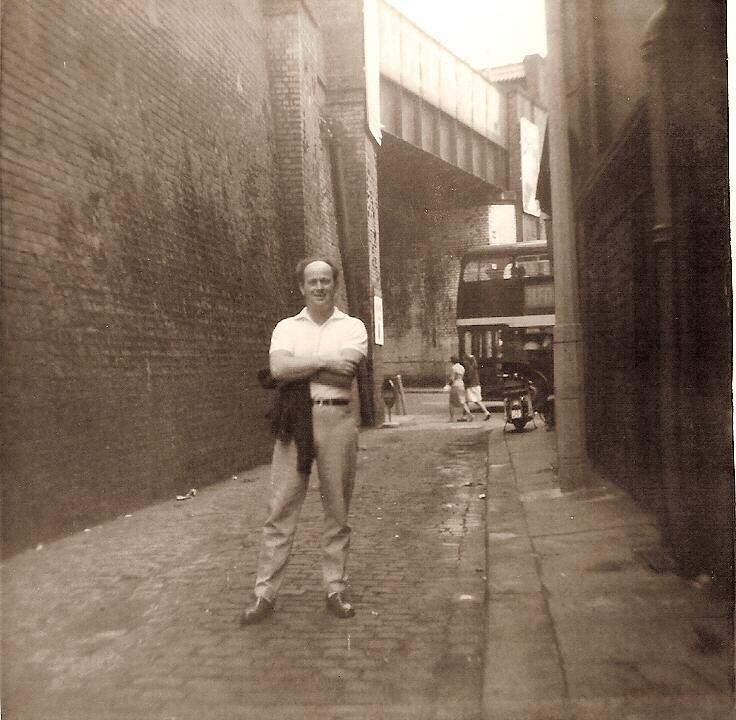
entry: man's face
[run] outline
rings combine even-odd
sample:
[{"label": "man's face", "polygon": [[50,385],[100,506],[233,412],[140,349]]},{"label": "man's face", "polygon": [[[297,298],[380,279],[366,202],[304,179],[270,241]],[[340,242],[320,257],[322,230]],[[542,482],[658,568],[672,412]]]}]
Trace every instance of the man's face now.
[{"label": "man's face", "polygon": [[314,261],[304,268],[304,279],[300,289],[304,297],[307,308],[311,310],[331,310],[334,306],[334,299],[336,290],[332,268],[327,263],[320,261]]}]

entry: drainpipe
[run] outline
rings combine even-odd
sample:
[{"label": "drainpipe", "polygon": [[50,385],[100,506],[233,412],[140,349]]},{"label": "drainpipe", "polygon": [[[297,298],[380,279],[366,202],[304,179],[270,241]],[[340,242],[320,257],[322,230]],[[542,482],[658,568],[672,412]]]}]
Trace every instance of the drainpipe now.
[{"label": "drainpipe", "polygon": [[[330,159],[333,193],[335,208],[338,243],[343,269],[343,281],[345,285],[349,315],[359,317],[359,304],[358,285],[352,271],[352,265],[349,261],[348,239],[349,233],[349,217],[342,151],[342,131],[337,122],[321,119],[320,126],[327,145]],[[371,376],[366,362],[362,362],[359,366],[357,377],[358,392],[362,425],[370,426],[374,425]]]},{"label": "drainpipe", "polygon": [[554,334],[555,410],[557,435],[558,475],[561,488],[569,490],[583,486],[586,482],[587,468],[584,428],[584,417],[582,332],[579,317],[578,277],[572,192],[567,113],[567,91],[564,74],[563,49],[563,0],[546,0],[546,12],[550,90],[549,95],[549,128],[553,229],[553,250],[555,265],[555,325]]}]

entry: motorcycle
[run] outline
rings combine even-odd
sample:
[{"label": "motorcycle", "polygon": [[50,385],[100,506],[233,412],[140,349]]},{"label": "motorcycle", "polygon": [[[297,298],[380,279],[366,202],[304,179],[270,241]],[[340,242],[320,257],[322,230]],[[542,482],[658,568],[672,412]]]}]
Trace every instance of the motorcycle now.
[{"label": "motorcycle", "polygon": [[530,421],[534,422],[534,411],[531,392],[528,385],[522,384],[506,387],[503,398],[505,418],[504,431],[507,423],[513,425],[517,432],[523,432],[524,428]]}]

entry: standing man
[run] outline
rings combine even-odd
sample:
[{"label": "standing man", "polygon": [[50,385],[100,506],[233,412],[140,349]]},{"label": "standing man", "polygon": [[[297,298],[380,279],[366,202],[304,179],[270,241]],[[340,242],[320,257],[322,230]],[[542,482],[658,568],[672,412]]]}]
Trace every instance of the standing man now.
[{"label": "standing man", "polygon": [[[322,541],[323,573],[327,610],[338,618],[353,617],[354,609],[344,596],[347,577],[346,566],[351,530],[347,522],[356,468],[358,430],[350,407],[352,382],[360,362],[367,354],[367,333],[363,322],[340,311],[334,304],[339,271],[331,261],[321,258],[307,258],[297,265],[297,280],[306,304],[300,313],[279,322],[272,333],[269,357],[271,376],[280,383],[308,380],[311,401],[314,453],[317,464],[324,518]],[[255,588],[256,601],[240,616],[241,626],[260,622],[272,614],[289,557],[299,515],[307,490],[309,475],[297,467],[297,445],[294,439],[284,441],[277,439],[274,448],[271,472],[269,512],[264,528]]]}]

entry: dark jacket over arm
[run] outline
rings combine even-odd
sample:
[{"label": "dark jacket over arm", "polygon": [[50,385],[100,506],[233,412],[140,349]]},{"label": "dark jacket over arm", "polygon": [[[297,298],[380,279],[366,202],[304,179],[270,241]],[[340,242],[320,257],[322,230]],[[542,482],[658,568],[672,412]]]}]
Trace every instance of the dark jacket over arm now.
[{"label": "dark jacket over arm", "polygon": [[297,470],[303,474],[309,474],[315,456],[312,417],[312,404],[310,392],[310,383],[309,379],[283,383],[277,382],[271,375],[269,369],[263,369],[258,372],[258,379],[263,388],[277,390],[273,405],[269,413],[272,433],[279,440],[287,442],[293,439],[297,449]]}]

